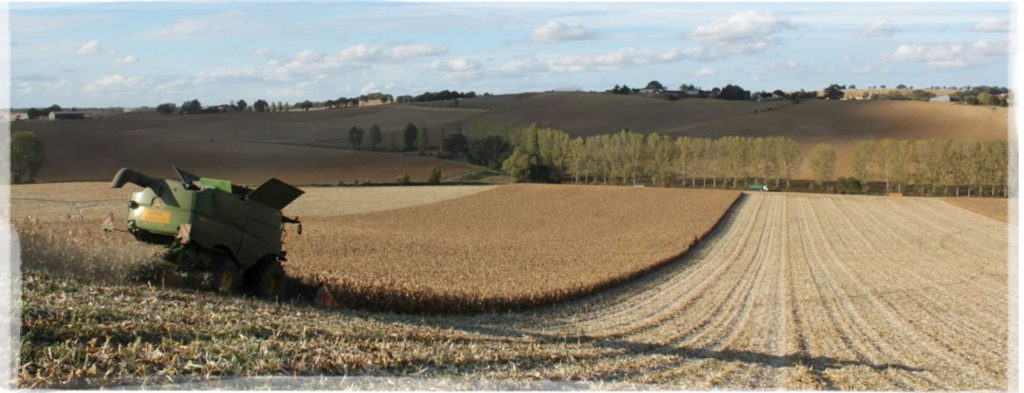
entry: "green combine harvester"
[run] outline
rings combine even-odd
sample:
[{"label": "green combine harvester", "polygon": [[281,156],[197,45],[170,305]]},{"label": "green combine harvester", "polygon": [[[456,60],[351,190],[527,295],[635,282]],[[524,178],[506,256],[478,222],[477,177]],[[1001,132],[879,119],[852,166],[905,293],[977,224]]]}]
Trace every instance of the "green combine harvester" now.
[{"label": "green combine harvester", "polygon": [[[298,224],[297,232],[301,235],[302,229],[300,220],[283,216],[280,210],[304,193],[301,189],[272,178],[254,190],[224,180],[201,177],[173,167],[181,180],[155,179],[128,168],[122,168],[112,180],[111,188],[120,188],[128,182],[145,188],[130,195],[124,229],[140,241],[166,246],[170,249],[166,258],[180,267],[192,271],[210,272],[203,285],[220,293],[230,293],[246,287],[263,297],[274,298],[284,296],[286,282],[281,262],[286,260],[286,252],[281,249],[285,223]],[[112,214],[104,224],[104,230],[115,231]]]}]

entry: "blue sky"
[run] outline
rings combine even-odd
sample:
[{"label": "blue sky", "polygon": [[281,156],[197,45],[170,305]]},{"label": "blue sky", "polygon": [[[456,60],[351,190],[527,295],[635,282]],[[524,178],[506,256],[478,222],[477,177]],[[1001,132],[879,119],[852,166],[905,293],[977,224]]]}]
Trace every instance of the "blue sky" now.
[{"label": "blue sky", "polygon": [[11,106],[151,106],[197,98],[205,104],[220,104],[237,99],[280,101],[323,100],[381,91],[397,96],[446,89],[496,94],[560,89],[605,90],[619,83],[638,88],[655,79],[672,88],[688,83],[707,88],[733,83],[750,90],[813,90],[835,83],[866,87],[874,85],[1008,85],[1008,51],[1013,8],[1011,3],[436,3],[219,2],[215,3],[107,3],[89,4],[11,3]]}]

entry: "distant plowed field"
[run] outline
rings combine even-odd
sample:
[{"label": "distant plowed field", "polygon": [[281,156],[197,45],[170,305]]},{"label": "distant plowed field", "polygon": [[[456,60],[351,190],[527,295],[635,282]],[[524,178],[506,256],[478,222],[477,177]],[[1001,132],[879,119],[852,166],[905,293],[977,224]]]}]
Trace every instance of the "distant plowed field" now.
[{"label": "distant plowed field", "polygon": [[325,283],[342,305],[417,312],[428,311],[450,312],[511,309],[548,304],[586,294],[627,280],[683,254],[716,224],[740,193],[732,191],[693,190],[588,186],[510,185],[460,198],[421,206],[356,215],[333,217],[312,217],[303,221],[307,233],[289,240],[288,274],[310,283]]},{"label": "distant plowed field", "polygon": [[[806,153],[816,142],[830,143],[837,152],[836,176],[852,176],[852,147],[864,139],[920,139],[991,140],[1008,138],[1008,108],[941,103],[898,101],[843,101],[805,100],[796,105],[789,101],[762,102],[691,98],[671,101],[656,98],[595,93],[557,92],[480,97],[462,100],[457,108],[450,101],[280,113],[238,113],[163,116],[149,111],[106,116],[101,119],[62,121],[21,121],[12,123],[12,131],[35,131],[46,146],[46,163],[38,175],[41,182],[105,180],[123,165],[164,176],[173,175],[169,167],[175,164],[201,175],[257,183],[269,175],[300,184],[332,184],[355,181],[392,182],[406,172],[416,181],[424,180],[430,168],[438,165],[446,177],[474,168],[461,162],[401,154],[378,154],[366,152],[368,137],[363,144],[364,151],[352,151],[347,131],[354,126],[367,130],[376,123],[384,136],[379,148],[389,149],[393,135],[399,148],[404,144],[401,132],[408,123],[427,126],[431,150],[437,145],[443,128],[449,135],[460,128],[471,135],[476,125],[494,123],[525,126],[533,123],[565,131],[573,136],[615,133],[624,128],[639,132],[710,138],[733,135],[754,137],[785,136],[797,141]],[[800,179],[813,178],[805,159],[804,168],[795,175]]]}]

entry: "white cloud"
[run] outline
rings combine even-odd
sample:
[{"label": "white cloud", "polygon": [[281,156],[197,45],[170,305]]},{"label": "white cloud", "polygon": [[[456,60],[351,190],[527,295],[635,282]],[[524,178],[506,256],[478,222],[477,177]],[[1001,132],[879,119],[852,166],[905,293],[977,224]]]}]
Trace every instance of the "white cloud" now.
[{"label": "white cloud", "polygon": [[83,87],[83,92],[127,92],[139,89],[142,81],[140,77],[134,76],[130,76],[126,77],[119,74],[114,74],[102,78],[94,82],[88,84]]},{"label": "white cloud", "polygon": [[158,84],[152,88],[155,91],[165,92],[188,91],[192,90],[196,87],[213,85],[227,83],[235,83],[258,82],[266,79],[264,74],[252,67],[222,67],[209,70],[201,71],[192,75],[186,76],[164,83]]},{"label": "white cloud", "polygon": [[133,65],[138,63],[140,61],[135,57],[130,55],[122,58],[115,59],[114,62],[115,65]]},{"label": "white cloud", "polygon": [[205,17],[194,17],[182,18],[172,25],[150,29],[136,36],[137,39],[150,40],[178,40],[190,38],[194,36],[208,36],[223,32],[232,32],[241,26],[241,22],[248,14],[243,11],[228,11]]},{"label": "white cloud", "polygon": [[800,63],[795,60],[789,60],[789,61],[782,63],[775,62],[771,62],[768,64],[768,68],[773,69],[795,69],[800,68]]},{"label": "white cloud", "polygon": [[397,45],[390,49],[389,58],[394,61],[405,61],[420,57],[428,57],[442,54],[446,52],[445,48],[433,47],[423,44],[407,44],[403,45]]},{"label": "white cloud", "polygon": [[988,63],[1007,54],[1009,45],[1007,40],[994,41],[996,42],[979,41],[969,45],[962,43],[928,44],[907,44],[901,45],[892,53],[882,55],[883,59],[891,61],[924,63],[931,68],[965,68]]},{"label": "white cloud", "polygon": [[703,68],[693,73],[695,76],[702,77],[714,76],[716,73],[715,71],[710,69],[711,68]]},{"label": "white cloud", "polygon": [[271,54],[271,50],[266,47],[262,47],[252,51],[252,55],[259,57],[265,57],[270,55]]},{"label": "white cloud", "polygon": [[555,72],[576,72],[616,70],[628,65],[641,65],[659,63],[668,63],[690,58],[701,56],[702,48],[673,48],[661,51],[629,48],[603,54],[593,55],[566,55],[547,60],[548,70]]},{"label": "white cloud", "polygon": [[481,68],[481,64],[478,62],[464,58],[459,58],[446,61],[437,60],[427,64],[424,68],[429,70],[456,73],[460,73],[476,71]]},{"label": "white cloud", "polygon": [[778,17],[768,12],[759,12],[752,10],[735,14],[725,19],[719,19],[697,27],[690,36],[698,40],[722,43],[746,41],[762,41],[780,30],[795,27],[787,19]]},{"label": "white cloud", "polygon": [[69,81],[63,79],[56,81],[21,82],[17,83],[19,94],[30,94],[36,92],[50,92],[67,89],[65,88],[69,86]]},{"label": "white cloud", "polygon": [[900,31],[900,29],[894,26],[887,20],[881,20],[870,25],[861,30],[857,35],[861,37],[891,37],[896,33]]},{"label": "white cloud", "polygon": [[552,20],[546,24],[533,30],[529,38],[536,42],[561,42],[577,40],[589,40],[596,37],[596,33],[587,29],[579,23],[571,22],[561,22]]},{"label": "white cloud", "polygon": [[535,67],[536,63],[532,58],[526,57],[522,57],[507,61],[499,66],[491,69],[491,72],[499,74],[516,74],[530,70]]},{"label": "white cloud", "polygon": [[334,53],[324,53],[313,50],[303,50],[289,60],[272,59],[266,63],[271,69],[269,79],[280,81],[287,81],[292,80],[298,76],[324,76],[341,68],[404,62],[418,58],[433,56],[445,53],[447,49],[421,44],[408,44],[396,45],[389,48],[363,43],[348,47]]},{"label": "white cloud", "polygon": [[972,30],[976,32],[1010,32],[1010,23],[1008,18],[1000,17],[995,17],[981,20]]},{"label": "white cloud", "polygon": [[376,92],[380,92],[381,88],[377,86],[378,85],[374,82],[370,82],[362,87],[360,90],[360,95],[364,95]]},{"label": "white cloud", "polygon": [[95,53],[102,48],[100,44],[97,40],[92,40],[78,48],[75,52],[79,54],[88,54]]}]

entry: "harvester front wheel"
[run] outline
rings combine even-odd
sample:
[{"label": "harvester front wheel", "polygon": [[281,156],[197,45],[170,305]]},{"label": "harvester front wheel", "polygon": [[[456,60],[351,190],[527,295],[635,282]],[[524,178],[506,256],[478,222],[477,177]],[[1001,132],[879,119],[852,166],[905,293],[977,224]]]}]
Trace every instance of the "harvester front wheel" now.
[{"label": "harvester front wheel", "polygon": [[221,257],[216,260],[211,271],[210,284],[211,289],[220,294],[229,294],[236,291],[239,287],[241,282],[241,273],[236,264],[230,257]]},{"label": "harvester front wheel", "polygon": [[277,258],[272,257],[268,257],[255,266],[250,273],[253,281],[253,288],[259,296],[270,299],[278,299],[284,296],[287,283],[283,268]]}]

